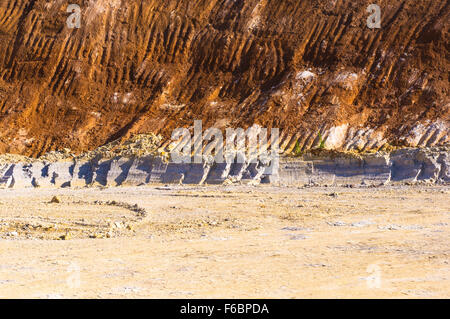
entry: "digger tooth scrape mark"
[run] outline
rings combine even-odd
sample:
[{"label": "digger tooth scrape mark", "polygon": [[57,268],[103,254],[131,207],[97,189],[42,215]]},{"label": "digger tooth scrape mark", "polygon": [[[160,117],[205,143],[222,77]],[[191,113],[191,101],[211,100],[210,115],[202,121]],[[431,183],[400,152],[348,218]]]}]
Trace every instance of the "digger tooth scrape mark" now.
[{"label": "digger tooth scrape mark", "polygon": [[367,27],[369,0],[347,1],[263,1],[117,0],[75,1],[81,8],[80,28],[67,28],[69,1],[7,0],[0,3],[0,153],[21,154],[36,158],[50,151],[69,148],[79,154],[117,139],[129,137],[136,133],[161,133],[166,142],[176,127],[190,127],[193,119],[202,119],[206,127],[250,127],[255,124],[268,128],[279,127],[289,148],[298,144],[303,151],[316,147],[318,131],[322,136],[331,135],[329,148],[377,150],[385,145],[424,147],[445,145],[449,141],[448,38],[449,2],[445,0],[377,1],[382,17],[380,29]]}]

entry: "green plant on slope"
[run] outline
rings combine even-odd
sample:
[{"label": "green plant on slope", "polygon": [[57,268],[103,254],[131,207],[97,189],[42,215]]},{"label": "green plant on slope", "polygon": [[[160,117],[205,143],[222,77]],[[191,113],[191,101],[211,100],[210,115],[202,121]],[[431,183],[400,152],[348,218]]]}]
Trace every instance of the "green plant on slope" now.
[{"label": "green plant on slope", "polygon": [[322,136],[319,130],[318,134],[319,138],[319,149],[324,149],[325,147],[325,141]]},{"label": "green plant on slope", "polygon": [[295,156],[301,156],[302,154],[302,148],[301,148],[299,140],[297,140],[293,151]]}]

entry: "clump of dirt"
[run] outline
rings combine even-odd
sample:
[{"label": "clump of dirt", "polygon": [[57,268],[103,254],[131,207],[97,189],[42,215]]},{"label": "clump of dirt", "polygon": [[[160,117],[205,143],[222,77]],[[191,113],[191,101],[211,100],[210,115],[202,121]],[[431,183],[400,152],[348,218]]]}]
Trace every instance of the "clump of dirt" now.
[{"label": "clump of dirt", "polygon": [[[58,162],[70,160],[81,160],[104,159],[109,159],[117,157],[140,157],[148,155],[154,155],[164,158],[168,158],[168,153],[161,148],[162,142],[162,137],[154,134],[138,134],[126,140],[118,139],[91,151],[85,152],[77,155],[70,150],[66,148],[61,151],[53,151],[46,153],[38,158],[38,160],[48,162]],[[34,161],[32,158],[20,155],[10,154],[0,155],[0,164],[23,163],[28,163]]]},{"label": "clump of dirt", "polygon": [[6,164],[17,163],[28,163],[33,161],[33,159],[26,156],[14,154],[1,154],[0,157],[0,165]]},{"label": "clump of dirt", "polygon": [[38,158],[40,159],[40,160],[48,162],[55,162],[68,160],[73,159],[77,156],[76,155],[72,153],[70,149],[65,148],[61,151],[53,151],[46,153]]},{"label": "clump of dirt", "polygon": [[96,158],[100,158],[105,159],[117,157],[140,157],[148,155],[162,155],[165,153],[160,149],[162,142],[162,137],[154,134],[138,134],[124,141],[116,140],[94,150],[82,154],[76,157],[78,159],[88,160]]}]

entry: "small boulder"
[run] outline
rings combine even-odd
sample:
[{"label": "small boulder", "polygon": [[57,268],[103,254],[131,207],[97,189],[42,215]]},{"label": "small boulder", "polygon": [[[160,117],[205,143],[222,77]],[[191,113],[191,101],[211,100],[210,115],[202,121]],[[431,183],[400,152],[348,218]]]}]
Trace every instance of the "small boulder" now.
[{"label": "small boulder", "polygon": [[56,196],[55,196],[51,199],[50,203],[60,203],[61,202],[60,199]]}]

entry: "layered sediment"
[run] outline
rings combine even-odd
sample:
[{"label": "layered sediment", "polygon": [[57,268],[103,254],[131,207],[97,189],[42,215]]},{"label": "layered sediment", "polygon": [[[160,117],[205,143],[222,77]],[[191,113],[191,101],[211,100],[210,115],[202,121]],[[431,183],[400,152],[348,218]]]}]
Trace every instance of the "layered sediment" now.
[{"label": "layered sediment", "polygon": [[426,149],[403,149],[387,153],[359,155],[351,153],[321,152],[309,153],[300,157],[292,157],[281,156],[278,170],[269,170],[269,165],[260,162],[228,163],[176,164],[156,155],[149,155],[138,157],[118,157],[105,159],[97,158],[89,160],[80,159],[52,162],[33,160],[28,162],[4,163],[0,165],[0,187],[12,188],[41,187],[77,187],[100,186],[137,186],[157,183],[198,184],[221,184],[246,183],[250,184],[269,183],[285,185],[312,186],[334,185],[371,186],[380,186],[392,183],[450,183],[450,159],[448,147]]}]

